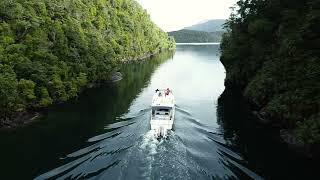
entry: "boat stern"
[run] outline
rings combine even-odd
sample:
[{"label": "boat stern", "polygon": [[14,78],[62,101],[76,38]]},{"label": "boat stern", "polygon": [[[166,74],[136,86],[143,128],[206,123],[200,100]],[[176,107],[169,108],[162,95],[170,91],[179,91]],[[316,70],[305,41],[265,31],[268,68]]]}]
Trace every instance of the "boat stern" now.
[{"label": "boat stern", "polygon": [[157,138],[160,137],[167,137],[168,131],[172,129],[173,123],[173,121],[171,120],[151,120],[150,122],[151,128],[151,130],[154,130],[155,134],[155,135]]}]

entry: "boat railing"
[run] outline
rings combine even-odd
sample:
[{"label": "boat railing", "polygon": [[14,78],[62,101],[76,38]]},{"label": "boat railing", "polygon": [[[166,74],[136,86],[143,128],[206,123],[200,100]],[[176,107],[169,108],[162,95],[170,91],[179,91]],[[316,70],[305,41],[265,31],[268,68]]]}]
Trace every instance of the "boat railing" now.
[{"label": "boat railing", "polygon": [[159,94],[157,95],[164,93],[164,94],[168,92],[168,90],[169,90],[169,94],[173,92],[172,91],[171,89],[157,89],[154,91]]}]

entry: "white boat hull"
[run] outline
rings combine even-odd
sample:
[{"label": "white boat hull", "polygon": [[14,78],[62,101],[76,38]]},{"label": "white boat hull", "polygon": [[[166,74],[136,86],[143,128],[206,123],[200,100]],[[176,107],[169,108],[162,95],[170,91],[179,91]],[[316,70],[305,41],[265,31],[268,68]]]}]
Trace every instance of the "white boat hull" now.
[{"label": "white boat hull", "polygon": [[174,108],[173,110],[173,116],[171,120],[160,120],[152,119],[152,117],[150,122],[151,128],[151,130],[153,130],[155,134],[156,139],[157,138],[162,137],[166,138],[168,134],[168,131],[172,129],[174,120]]},{"label": "white boat hull", "polygon": [[175,112],[175,102],[174,97],[171,91],[167,90],[157,90],[153,97],[152,103],[151,106],[151,118],[150,122],[151,130],[153,130],[155,135],[157,138],[162,137],[167,137],[168,131],[171,130],[173,125]]}]

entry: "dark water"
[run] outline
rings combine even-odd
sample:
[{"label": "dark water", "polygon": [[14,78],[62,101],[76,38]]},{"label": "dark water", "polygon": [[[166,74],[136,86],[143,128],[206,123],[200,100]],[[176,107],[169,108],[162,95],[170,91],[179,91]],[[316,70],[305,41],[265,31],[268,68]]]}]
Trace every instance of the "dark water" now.
[{"label": "dark water", "polygon": [[[203,45],[199,46],[179,45],[175,54],[163,54],[145,62],[132,64],[124,66],[122,70],[124,77],[122,81],[86,91],[77,99],[50,109],[43,117],[36,122],[26,127],[15,130],[0,132],[1,153],[1,179],[103,179],[264,179],[313,177],[315,174],[310,162],[295,158],[286,153],[286,148],[281,145],[268,143],[260,129],[254,128],[249,123],[252,119],[240,98],[224,87],[225,70],[219,60],[219,45]],[[177,105],[174,127],[167,140],[156,140],[149,131],[150,105],[152,96],[156,88],[167,88],[172,88]]]}]

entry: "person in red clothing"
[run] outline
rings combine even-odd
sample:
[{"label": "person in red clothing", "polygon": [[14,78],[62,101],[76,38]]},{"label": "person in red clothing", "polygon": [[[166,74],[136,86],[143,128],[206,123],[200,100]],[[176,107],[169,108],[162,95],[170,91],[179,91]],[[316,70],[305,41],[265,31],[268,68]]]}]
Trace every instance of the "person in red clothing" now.
[{"label": "person in red clothing", "polygon": [[170,89],[168,87],[165,92],[165,95],[169,95],[170,91]]}]

